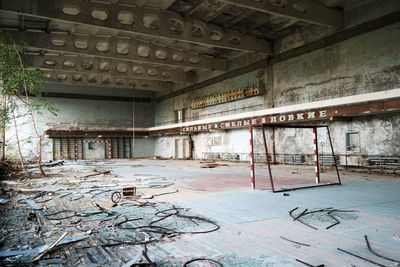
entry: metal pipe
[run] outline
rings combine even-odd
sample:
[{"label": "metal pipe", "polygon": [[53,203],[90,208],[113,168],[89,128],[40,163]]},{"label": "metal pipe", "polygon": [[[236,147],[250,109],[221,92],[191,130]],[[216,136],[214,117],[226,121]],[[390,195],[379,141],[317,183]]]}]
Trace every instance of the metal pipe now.
[{"label": "metal pipe", "polygon": [[264,125],[262,125],[262,130],[264,145],[266,156],[266,160],[268,168],[270,181],[271,186],[272,190],[272,192],[275,192],[273,180],[272,175],[271,168],[270,164],[269,155],[266,142],[265,131]]},{"label": "metal pipe", "polygon": [[395,262],[400,262],[400,260],[395,260],[385,256],[383,256],[377,253],[373,250],[372,249],[369,242],[367,235],[364,235],[367,246],[369,251],[376,256],[377,256],[384,259]]},{"label": "metal pipe", "polygon": [[292,191],[300,189],[303,189],[314,188],[327,186],[336,185],[340,185],[340,183],[329,183],[327,184],[320,184],[308,186],[304,186],[300,187],[291,188],[276,190],[275,193],[282,192]]},{"label": "metal pipe", "polygon": [[[339,183],[340,185],[341,183],[341,181],[338,169],[337,161],[335,156],[332,142],[329,128],[327,125],[326,127],[328,135],[331,148],[331,150],[335,164],[335,167]],[[347,163],[346,161],[346,165],[347,167]]]},{"label": "metal pipe", "polygon": [[340,248],[338,248],[336,249],[342,252],[346,253],[350,255],[358,258],[371,263],[382,267],[388,267],[385,265],[383,265],[368,259],[364,258],[360,256],[347,251]]}]

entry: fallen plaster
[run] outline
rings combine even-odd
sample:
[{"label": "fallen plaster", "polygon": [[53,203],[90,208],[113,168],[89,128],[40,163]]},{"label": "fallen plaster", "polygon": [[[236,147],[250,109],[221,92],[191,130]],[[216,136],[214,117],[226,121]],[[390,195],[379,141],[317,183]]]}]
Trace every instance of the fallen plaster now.
[{"label": "fallen plaster", "polygon": [[[152,262],[158,266],[179,266],[196,259],[209,259],[208,266],[214,261],[226,266],[292,266],[302,262],[332,266],[342,266],[350,263],[359,266],[366,266],[364,260],[339,252],[338,248],[375,261],[385,265],[389,262],[368,252],[363,235],[368,236],[372,247],[378,254],[397,259],[396,253],[400,244],[396,238],[400,229],[398,224],[400,200],[398,193],[400,186],[399,177],[365,172],[340,171],[344,182],[343,186],[296,191],[285,195],[270,193],[265,178],[266,168],[262,165],[256,165],[258,190],[249,190],[248,166],[244,163],[214,163],[215,168],[200,168],[205,164],[197,161],[147,160],[115,160],[108,162],[79,161],[46,168],[48,177],[15,182],[11,180],[1,181],[3,189],[1,197],[10,201],[1,205],[0,230],[0,264],[7,266],[28,264],[66,232],[68,233],[57,246],[48,250],[38,262],[39,266],[55,265],[60,266],[123,266],[127,264]],[[274,175],[284,184],[313,180],[313,167],[287,166],[273,166]],[[111,195],[133,185],[136,189],[136,197],[123,195],[117,204],[111,201]],[[288,213],[299,206],[292,214],[317,229],[310,228],[291,218]],[[323,174],[327,180],[335,176],[335,171],[327,169]],[[41,209],[33,209],[25,201],[34,201]],[[308,245],[300,245],[290,241]]]}]

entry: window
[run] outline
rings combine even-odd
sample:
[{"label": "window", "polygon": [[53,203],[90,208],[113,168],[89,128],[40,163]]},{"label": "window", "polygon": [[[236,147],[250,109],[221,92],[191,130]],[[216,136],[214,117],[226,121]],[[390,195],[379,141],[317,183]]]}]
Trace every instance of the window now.
[{"label": "window", "polygon": [[95,149],[95,143],[93,142],[89,142],[88,145],[88,149],[90,150]]},{"label": "window", "polygon": [[176,110],[174,114],[174,119],[175,123],[180,123],[184,122],[184,109],[179,109],[181,110]]},{"label": "window", "polygon": [[357,132],[350,132],[346,133],[346,151],[349,152],[360,152],[360,142],[359,133]]}]

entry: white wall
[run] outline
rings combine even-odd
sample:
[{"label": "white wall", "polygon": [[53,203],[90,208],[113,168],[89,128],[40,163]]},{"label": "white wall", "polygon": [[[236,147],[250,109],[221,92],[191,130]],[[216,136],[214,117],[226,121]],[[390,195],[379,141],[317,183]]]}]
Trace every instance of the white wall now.
[{"label": "white wall", "polygon": [[140,138],[136,137],[134,140],[133,149],[133,157],[140,157],[138,158],[145,157],[154,157],[155,153],[154,154],[155,148],[155,143],[156,139],[152,137],[144,138]]},{"label": "white wall", "polygon": [[[351,154],[376,155],[387,155],[396,156],[400,155],[400,113],[391,114],[356,117],[348,121],[335,121],[329,123],[333,146],[336,154],[347,154],[351,153],[346,148],[346,133],[351,132],[358,132],[360,137],[360,151]],[[193,133],[192,138],[194,142],[194,159],[203,159],[203,153],[236,153],[240,154],[242,160],[246,160],[250,150],[248,129],[236,129],[194,134]],[[275,152],[279,154],[314,154],[313,137],[313,129],[275,128]],[[164,155],[173,156],[173,143],[174,137],[159,137],[157,140],[156,151],[163,152],[160,156]],[[318,137],[319,153],[330,154],[331,150],[327,132],[325,128],[318,128]],[[260,128],[254,128],[253,132],[254,148],[254,153],[265,153],[262,133]],[[272,154],[272,129],[266,129],[266,138],[269,151]],[[171,154],[167,154],[166,151],[171,151]]]},{"label": "white wall", "polygon": [[[91,100],[55,98],[51,99],[59,110],[58,116],[53,116],[49,111],[43,111],[43,113],[34,115],[37,125],[38,131],[41,135],[48,129],[81,130],[108,130],[117,129],[121,130],[132,126],[132,102],[126,102]],[[30,116],[19,101],[17,116],[17,127],[23,155],[30,160],[35,159],[37,154],[37,145],[38,139],[34,133]],[[8,158],[14,159],[18,159],[14,125],[11,122],[6,129],[6,154]],[[43,148],[43,159],[48,160],[52,159],[52,141],[48,138],[44,138],[45,145]]]}]

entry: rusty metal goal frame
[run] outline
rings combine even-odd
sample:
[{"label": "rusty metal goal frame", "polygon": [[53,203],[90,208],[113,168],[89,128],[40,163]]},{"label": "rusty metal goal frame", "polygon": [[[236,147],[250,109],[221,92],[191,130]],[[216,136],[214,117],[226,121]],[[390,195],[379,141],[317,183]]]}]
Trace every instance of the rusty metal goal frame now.
[{"label": "rusty metal goal frame", "polygon": [[[310,126],[295,125],[273,124],[261,124],[257,125],[249,125],[250,145],[251,148],[250,153],[251,183],[251,188],[255,190],[255,166],[254,157],[253,134],[253,127],[260,127],[262,130],[263,139],[264,143],[264,147],[266,155],[266,161],[268,168],[270,184],[272,189],[272,193],[291,191],[299,189],[305,189],[310,188],[327,186],[334,185],[341,185],[341,181],[338,169],[337,161],[335,156],[329,128],[328,126],[316,126],[318,125]],[[265,128],[304,128],[313,129],[314,143],[314,151],[315,173],[316,185],[300,186],[301,187],[284,188],[277,190],[275,190],[273,178],[271,170],[271,166],[269,158],[269,154],[265,134]],[[318,154],[318,139],[317,135],[318,131],[318,128],[326,128],[327,130],[330,145],[338,180],[338,182],[334,183],[320,183],[319,155]]]}]

